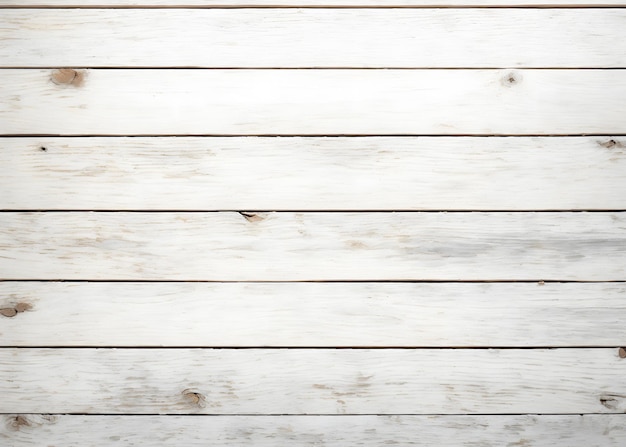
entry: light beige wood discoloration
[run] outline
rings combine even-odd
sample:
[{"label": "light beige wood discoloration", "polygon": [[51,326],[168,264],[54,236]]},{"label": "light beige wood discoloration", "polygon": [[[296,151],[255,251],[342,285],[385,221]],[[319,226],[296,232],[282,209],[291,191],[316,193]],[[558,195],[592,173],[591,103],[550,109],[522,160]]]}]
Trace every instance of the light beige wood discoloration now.
[{"label": "light beige wood discoloration", "polygon": [[73,212],[51,213],[8,212],[0,214],[0,269],[3,279],[182,280],[245,281],[346,280],[624,280],[626,276],[626,213],[278,213],[266,213],[262,221],[250,222],[236,212],[202,213],[83,213]]},{"label": "light beige wood discoloration", "polygon": [[502,86],[502,76],[511,76],[511,70],[160,70],[88,70],[88,81],[80,88],[66,88],[50,81],[50,70],[30,69],[7,69],[0,71],[0,134],[19,135],[45,134],[60,135],[392,135],[402,134],[467,135],[517,134],[521,135],[588,134],[626,134],[623,117],[626,82],[625,70],[518,70],[513,72],[522,81],[513,86]]},{"label": "light beige wood discoloration", "polygon": [[196,346],[203,347],[238,346],[247,347],[278,346],[325,347],[344,346],[375,347],[402,346],[406,347],[543,346],[626,346],[626,327],[620,317],[626,312],[626,285],[598,283],[578,284],[549,283],[540,284],[400,284],[378,283],[341,284],[317,283],[120,283],[0,282],[0,296],[14,296],[36,304],[36,309],[15,319],[0,323],[0,346]]},{"label": "light beige wood discoloration", "polygon": [[219,210],[350,210],[438,210],[475,210],[626,209],[626,139],[621,137],[353,137],[346,138],[300,137],[244,137],[76,138],[29,137],[0,139],[0,209]]},{"label": "light beige wood discoloration", "polygon": [[94,67],[172,67],[251,68],[302,67],[455,68],[462,67],[483,68],[582,67],[591,68],[626,67],[626,12],[619,9],[580,10],[576,9],[393,9],[207,9],[148,10],[142,9],[4,10],[0,19],[0,64],[5,67],[89,66]]},{"label": "light beige wood discoloration", "polygon": [[[19,413],[66,413],[277,414],[417,414],[622,413],[626,411],[626,383],[623,379],[626,361],[618,356],[617,349],[445,350],[257,349],[176,349],[172,350],[102,349],[6,349],[0,350],[0,411]],[[189,398],[189,392],[201,395],[197,402]]]},{"label": "light beige wood discoloration", "polygon": [[171,416],[116,416],[24,415],[29,425],[16,430],[12,429],[11,420],[16,416],[4,416],[9,423],[0,426],[0,440],[4,439],[13,447],[27,447],[43,445],[70,447],[96,447],[148,445],[158,447],[204,447],[211,445],[230,447],[275,447],[279,445],[306,447],[321,445],[328,447],[397,445],[420,447],[502,447],[570,447],[574,446],[595,447],[622,447],[626,441],[626,416],[622,415],[466,416],[213,416],[197,417]]}]

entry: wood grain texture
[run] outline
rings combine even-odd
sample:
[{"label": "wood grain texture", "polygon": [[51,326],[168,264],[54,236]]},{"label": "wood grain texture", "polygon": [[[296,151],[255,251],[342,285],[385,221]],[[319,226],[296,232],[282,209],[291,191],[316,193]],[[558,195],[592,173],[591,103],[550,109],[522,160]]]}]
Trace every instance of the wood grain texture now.
[{"label": "wood grain texture", "polygon": [[481,283],[399,283],[126,283],[0,282],[0,309],[14,309],[21,305],[27,309],[10,318],[0,317],[0,346],[150,346],[245,347],[280,346],[317,347],[447,347],[500,346],[504,347],[607,346],[626,346],[626,328],[620,316],[626,312],[626,284],[575,283]]},{"label": "wood grain texture", "polygon": [[97,416],[51,415],[6,415],[0,426],[0,438],[13,447],[30,447],[36,445],[61,445],[65,447],[83,447],[87,445],[95,447],[148,445],[158,447],[204,447],[211,445],[230,447],[250,446],[259,447],[273,447],[280,445],[307,447],[320,445],[328,447],[397,445],[421,447],[499,447],[503,446],[564,447],[580,446],[591,447],[622,447],[626,441],[626,415],[608,415],[438,416],[214,416],[195,417],[173,416]]},{"label": "wood grain texture", "polygon": [[468,7],[500,7],[504,6],[525,7],[597,7],[608,6],[617,7],[626,5],[623,0],[129,0],[0,0],[0,7],[23,7],[27,8],[40,7],[73,7],[92,8],[97,7],[136,8],[152,7],[169,8],[180,8],[189,7],[193,8],[248,7],[303,7],[312,8],[323,7],[327,8],[358,7],[401,7],[405,8],[418,7],[449,7],[453,6]]},{"label": "wood grain texture", "polygon": [[212,67],[268,67],[319,67],[446,68],[467,67],[480,68],[585,67],[589,68],[626,67],[626,11],[619,9],[496,9],[225,9],[131,10],[125,9],[23,10],[4,10],[0,19],[0,61],[1,67]]},{"label": "wood grain texture", "polygon": [[626,409],[625,359],[620,358],[617,349],[443,350],[259,349],[147,349],[6,349],[0,350],[0,412],[7,413],[204,414],[412,414],[623,413]]},{"label": "wood grain texture", "polygon": [[9,212],[0,214],[0,269],[3,279],[178,280],[251,281],[336,280],[583,280],[599,281],[626,279],[626,213],[271,213],[245,216],[235,212],[205,213],[49,213]]},{"label": "wood grain texture", "polygon": [[246,137],[70,138],[37,137],[33,138],[0,138],[0,209],[115,210],[222,210],[235,209],[292,210],[588,210],[626,209],[626,139],[619,137],[351,137]]},{"label": "wood grain texture", "polygon": [[625,120],[626,77],[623,70],[152,70],[91,70],[83,72],[58,72],[42,69],[7,69],[0,71],[0,133],[14,135],[32,134],[75,135],[230,135],[259,134],[309,135],[470,134],[626,134]]}]

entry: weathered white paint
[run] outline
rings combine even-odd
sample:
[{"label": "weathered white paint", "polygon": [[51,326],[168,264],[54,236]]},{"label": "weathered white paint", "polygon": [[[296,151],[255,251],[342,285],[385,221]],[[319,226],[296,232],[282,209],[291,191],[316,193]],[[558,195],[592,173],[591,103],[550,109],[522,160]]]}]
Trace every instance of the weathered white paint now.
[{"label": "weathered white paint", "polygon": [[280,346],[318,347],[355,346],[361,347],[488,346],[546,347],[559,346],[626,346],[626,328],[621,317],[626,311],[626,286],[622,283],[511,283],[229,283],[124,283],[0,282],[0,308],[12,309],[21,304],[26,310],[11,317],[0,317],[0,346],[187,346],[210,347],[241,346],[245,347]]},{"label": "weathered white paint", "polygon": [[626,11],[619,9],[349,9],[190,9],[165,10],[119,9],[29,10],[3,10],[0,19],[0,66],[7,67],[251,67],[372,67],[441,68],[472,67],[476,68],[549,67],[626,67]]},{"label": "weathered white paint", "polygon": [[626,209],[626,139],[619,137],[292,137],[246,137],[70,138],[37,137],[33,138],[0,138],[0,209],[121,210],[216,210],[249,209],[278,210],[474,210]]},{"label": "weathered white paint", "polygon": [[624,0],[129,0],[0,0],[0,7],[24,7],[53,6],[104,7],[161,7],[182,8],[186,7],[205,8],[234,7],[358,7],[421,7],[482,6],[490,7],[513,6],[534,7],[541,6],[572,7],[625,6]]},{"label": "weathered white paint", "polygon": [[300,447],[323,446],[329,447],[397,445],[423,447],[500,447],[504,446],[563,447],[622,447],[626,442],[626,415],[604,415],[440,416],[200,416],[193,417],[173,416],[5,415],[0,426],[0,441],[5,440],[11,447],[53,446],[74,447],[96,447],[149,445],[156,447],[203,447],[215,445],[230,447],[250,446],[259,447],[274,447],[281,445]]},{"label": "weathered white paint", "polygon": [[626,78],[624,70],[152,70],[94,70],[78,73],[61,73],[45,69],[9,69],[0,71],[0,134],[144,135],[217,134],[355,134],[370,135],[393,134],[626,134],[625,112]]},{"label": "weathered white paint", "polygon": [[250,281],[331,280],[626,280],[626,213],[271,213],[245,216],[235,212],[201,213],[89,213],[71,212],[49,213],[8,212],[0,214],[0,271],[3,279],[109,279]]},{"label": "weathered white paint", "polygon": [[146,413],[169,414],[413,414],[624,413],[626,409],[625,360],[618,355],[618,349],[536,349],[526,350],[400,349],[356,350],[350,349],[50,349],[0,349],[0,413],[95,413],[118,414]]}]

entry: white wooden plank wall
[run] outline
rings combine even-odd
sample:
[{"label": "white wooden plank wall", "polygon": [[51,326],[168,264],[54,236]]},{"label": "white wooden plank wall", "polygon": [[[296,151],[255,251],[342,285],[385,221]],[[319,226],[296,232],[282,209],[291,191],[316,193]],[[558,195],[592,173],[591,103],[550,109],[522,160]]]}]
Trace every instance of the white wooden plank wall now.
[{"label": "white wooden plank wall", "polygon": [[620,447],[626,444],[626,79],[626,3],[615,0],[0,0],[0,445],[12,447],[197,446],[239,446]]}]

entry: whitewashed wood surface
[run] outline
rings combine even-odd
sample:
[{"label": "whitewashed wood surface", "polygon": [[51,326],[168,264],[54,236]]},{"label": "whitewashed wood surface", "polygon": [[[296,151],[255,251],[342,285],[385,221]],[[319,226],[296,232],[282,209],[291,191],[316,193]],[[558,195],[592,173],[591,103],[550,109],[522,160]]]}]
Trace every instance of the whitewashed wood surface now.
[{"label": "whitewashed wood surface", "polygon": [[0,445],[9,447],[136,446],[264,446],[621,447],[626,444],[626,326],[624,322],[626,282],[626,13],[621,0],[0,0],[0,415]]},{"label": "whitewashed wood surface", "polygon": [[[500,447],[504,446],[563,447],[622,447],[626,441],[626,415],[532,415],[510,416],[506,415],[472,416],[257,416],[95,416],[61,415],[5,415],[0,426],[0,440],[5,440],[12,447],[50,446],[85,447],[85,433],[89,433],[89,447],[146,445],[168,447],[203,447],[215,445],[230,447],[248,446],[271,447],[287,445],[296,447],[321,446],[329,447],[394,445],[424,447]],[[140,435],[137,427],[143,428]]]},{"label": "whitewashed wood surface", "polygon": [[[487,346],[522,347],[591,346],[626,346],[626,328],[621,317],[626,311],[625,283],[251,283],[110,283],[32,282],[0,282],[0,308],[8,317],[0,317],[0,346],[106,346],[289,347],[390,347],[464,347]],[[10,312],[21,306],[23,312]]]},{"label": "whitewashed wood surface", "polygon": [[253,134],[258,135],[293,134],[297,135],[484,134],[626,134],[626,70],[244,70],[208,70],[96,69],[69,75],[46,69],[0,69],[0,133],[7,135],[41,134],[62,135],[220,135]]},{"label": "whitewashed wood surface", "polygon": [[5,10],[0,17],[0,66],[7,67],[252,67],[370,67],[445,68],[472,67],[476,68],[585,67],[626,67],[626,11],[622,9],[359,9],[264,9],[180,9],[174,10],[82,9]]},{"label": "whitewashed wood surface", "polygon": [[626,209],[626,138],[608,137],[401,137],[258,137],[60,138],[56,137],[0,138],[0,209],[115,210],[246,210],[541,210],[570,209],[595,210]]},{"label": "whitewashed wood surface", "polygon": [[0,7],[19,7],[30,8],[39,6],[48,7],[71,7],[96,8],[103,7],[126,8],[145,8],[149,7],[172,8],[216,8],[225,7],[229,8],[256,7],[306,7],[310,8],[323,7],[330,8],[353,7],[366,7],[370,8],[385,7],[420,8],[431,6],[436,7],[483,7],[526,7],[530,8],[543,6],[562,7],[617,7],[626,6],[623,0],[0,0]]},{"label": "whitewashed wood surface", "polygon": [[191,414],[413,414],[624,413],[626,409],[626,359],[620,357],[617,349],[512,349],[507,350],[463,349],[372,349],[77,349],[0,349],[0,412],[4,413]]},{"label": "whitewashed wood surface", "polygon": [[269,213],[244,215],[236,212],[201,213],[96,213],[64,212],[50,213],[12,212],[0,214],[0,270],[3,279],[166,280],[259,281],[324,280],[557,280],[622,281],[626,279],[626,213]]}]

